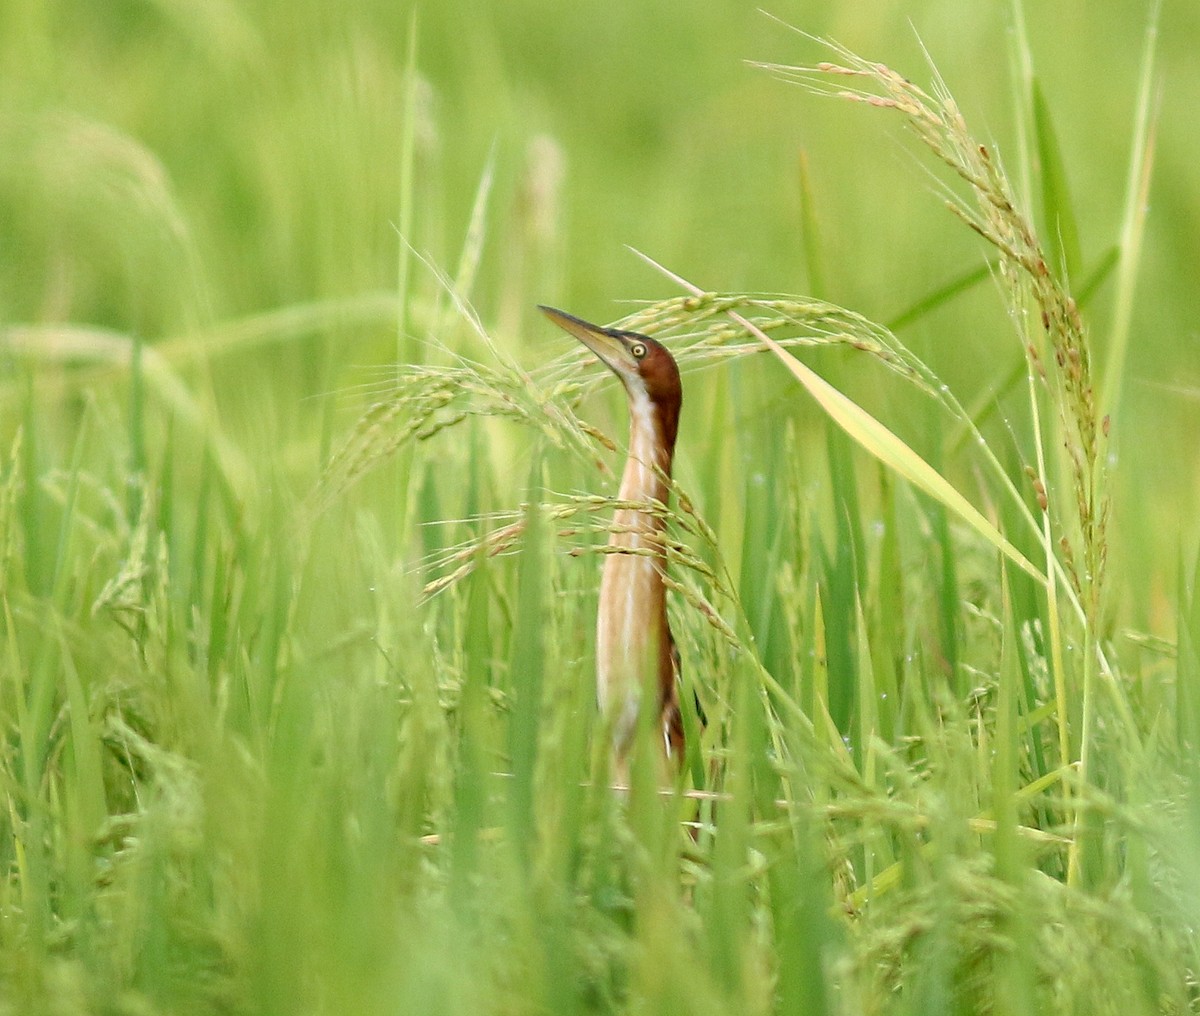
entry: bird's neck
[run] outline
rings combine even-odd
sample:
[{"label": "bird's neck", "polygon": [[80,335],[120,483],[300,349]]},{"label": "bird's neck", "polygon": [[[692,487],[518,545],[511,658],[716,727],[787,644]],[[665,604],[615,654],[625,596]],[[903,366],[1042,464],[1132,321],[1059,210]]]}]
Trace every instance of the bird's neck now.
[{"label": "bird's neck", "polygon": [[641,501],[653,499],[665,504],[668,496],[668,480],[671,474],[675,433],[674,421],[665,419],[660,408],[645,397],[631,399],[630,412],[631,424],[628,456],[618,498],[627,501]]}]

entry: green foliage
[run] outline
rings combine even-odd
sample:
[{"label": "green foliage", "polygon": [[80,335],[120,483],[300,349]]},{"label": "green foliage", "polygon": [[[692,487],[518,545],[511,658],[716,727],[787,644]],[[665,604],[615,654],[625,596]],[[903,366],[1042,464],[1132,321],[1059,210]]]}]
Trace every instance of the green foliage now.
[{"label": "green foliage", "polygon": [[[1177,377],[1180,352],[1164,338],[1194,311],[1170,216],[1145,213],[1156,156],[1155,208],[1189,209],[1198,142],[1154,103],[1158,63],[1186,99],[1197,24],[1188,9],[1125,11],[1103,22],[989,3],[951,18],[925,4],[833,5],[813,16],[886,67],[741,11],[510,4],[502,17],[380,4],[128,2],[77,10],[16,0],[0,41],[0,641],[0,1013],[666,1013],[1195,1012],[1200,816],[1200,568],[1186,510],[1195,481],[1188,406],[1140,383]],[[625,241],[668,265],[669,294],[621,319],[668,342],[683,368],[686,393],[672,503],[641,506],[667,521],[671,618],[685,680],[690,754],[679,786],[660,786],[647,722],[627,790],[616,792],[595,703],[592,628],[625,422],[619,389],[579,349],[530,325],[537,301],[605,317],[600,300],[661,290]],[[958,221],[929,199],[908,159],[880,159],[876,117],[906,127]],[[778,56],[774,74],[875,108],[812,98],[739,61]],[[1007,29],[1014,41],[1013,95],[991,55]],[[940,76],[899,27],[911,19],[925,37]],[[1121,57],[1150,21],[1140,65]]]}]

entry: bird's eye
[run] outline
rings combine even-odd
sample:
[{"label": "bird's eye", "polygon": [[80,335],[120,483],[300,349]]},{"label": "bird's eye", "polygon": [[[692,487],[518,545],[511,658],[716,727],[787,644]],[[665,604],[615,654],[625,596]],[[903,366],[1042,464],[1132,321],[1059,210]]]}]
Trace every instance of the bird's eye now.
[{"label": "bird's eye", "polygon": [[630,345],[630,351],[634,358],[640,360],[646,355],[647,349],[643,343],[637,342]]}]

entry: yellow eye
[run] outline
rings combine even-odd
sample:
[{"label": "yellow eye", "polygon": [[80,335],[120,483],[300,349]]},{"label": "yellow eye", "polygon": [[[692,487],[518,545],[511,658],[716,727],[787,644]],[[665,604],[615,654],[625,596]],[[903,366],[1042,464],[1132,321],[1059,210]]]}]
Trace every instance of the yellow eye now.
[{"label": "yellow eye", "polygon": [[630,351],[634,358],[640,360],[646,355],[647,349],[643,343],[635,342],[630,347]]}]

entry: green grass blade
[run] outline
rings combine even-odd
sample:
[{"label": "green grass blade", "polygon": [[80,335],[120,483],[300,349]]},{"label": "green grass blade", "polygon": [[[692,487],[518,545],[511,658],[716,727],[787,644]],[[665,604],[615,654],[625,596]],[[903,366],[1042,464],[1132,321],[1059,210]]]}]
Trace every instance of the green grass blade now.
[{"label": "green grass blade", "polygon": [[814,297],[823,298],[827,291],[823,262],[821,240],[807,152],[802,149],[799,154],[798,169],[800,193],[801,234],[808,291]]},{"label": "green grass blade", "polygon": [[481,262],[487,231],[487,214],[495,173],[495,149],[489,155],[478,184],[467,229],[454,278],[454,289],[464,301],[470,301]]},{"label": "green grass blade", "polygon": [[1045,576],[1014,546],[959,492],[917,453],[883,424],[832,386],[768,336],[759,332],[759,337],[840,427],[872,455],[934,499],[974,530],[988,543],[1032,577],[1045,584]]},{"label": "green grass blade", "polygon": [[779,959],[778,976],[779,1012],[816,1016],[837,1010],[830,1003],[837,995],[826,974],[827,953],[838,938],[836,927],[828,915],[829,905],[824,898],[827,875],[821,863],[817,838],[805,827],[800,830],[800,849],[797,855],[785,857],[772,866],[770,875],[771,907]]},{"label": "green grass blade", "polygon": [[512,771],[509,793],[509,814],[513,849],[523,865],[531,864],[536,824],[534,782],[542,704],[543,671],[546,655],[544,624],[546,605],[545,568],[543,538],[545,523],[539,510],[540,464],[536,462],[532,468],[521,555],[511,666],[513,709],[509,727],[508,747]]},{"label": "green grass blade", "polygon": [[1177,655],[1176,698],[1174,712],[1176,741],[1193,755],[1200,744],[1200,554],[1198,554],[1190,575],[1190,587],[1187,581],[1186,570],[1182,558],[1178,567],[1177,590]]},{"label": "green grass blade", "polygon": [[1031,101],[1041,174],[1042,205],[1047,248],[1063,282],[1079,280],[1081,267],[1080,241],[1077,222],[1070,196],[1065,165],[1049,107],[1036,76],[1031,83]]},{"label": "green grass blade", "polygon": [[1017,137],[1016,150],[1017,154],[1016,163],[1019,174],[1017,185],[1017,195],[1023,208],[1032,208],[1032,193],[1034,173],[1033,147],[1030,140],[1032,129],[1032,117],[1029,105],[1033,75],[1032,51],[1022,0],[1012,0],[1011,11],[1013,23],[1010,38],[1010,61],[1012,68],[1013,107],[1016,111],[1015,122]]},{"label": "green grass blade", "polygon": [[[834,518],[834,537],[831,549],[821,546],[823,573],[821,592],[824,641],[829,683],[827,705],[831,716],[839,731],[849,734],[851,719],[856,707],[857,676],[860,664],[856,659],[858,599],[865,584],[862,538],[856,480],[849,440],[835,425],[827,427],[827,447]],[[855,740],[855,750],[861,750],[863,742]]]},{"label": "green grass blade", "polygon": [[72,652],[60,628],[56,633],[68,714],[70,751],[64,759],[62,779],[65,804],[63,822],[68,835],[63,851],[69,885],[60,893],[60,906],[73,920],[86,919],[86,904],[93,881],[95,861],[90,847],[102,830],[108,811],[103,776],[103,748],[99,727],[91,715],[88,691],[76,665]]},{"label": "green grass blade", "polygon": [[488,753],[487,703],[492,645],[489,616],[492,593],[492,578],[485,555],[481,551],[479,564],[467,580],[464,641],[467,655],[459,708],[459,737],[455,770],[455,800],[452,818],[451,887],[455,903],[461,911],[469,907],[480,862],[480,835],[486,824],[487,808]]},{"label": "green grass blade", "polygon": [[918,300],[885,323],[885,327],[891,331],[898,331],[913,324],[951,301],[956,297],[970,290],[991,278],[998,262],[993,259],[975,268],[967,270]]},{"label": "green grass blade", "polygon": [[135,482],[130,484],[128,514],[130,520],[136,520],[141,514],[142,483],[138,482],[145,474],[147,461],[146,456],[145,413],[143,354],[144,343],[140,336],[134,335],[132,342],[130,372],[130,431],[129,435],[130,455],[130,470]]},{"label": "green grass blade", "polygon": [[1079,307],[1084,308],[1089,305],[1096,294],[1120,263],[1121,248],[1115,245],[1107,249],[1090,272],[1086,274],[1081,284],[1076,287],[1076,300]]},{"label": "green grass blade", "polygon": [[417,68],[418,10],[414,8],[410,17],[407,53],[404,76],[404,101],[399,160],[399,183],[397,228],[400,239],[397,268],[396,363],[412,362],[417,349],[409,337],[409,307],[411,300],[410,286],[413,234],[415,215],[415,142],[417,126],[419,77]]},{"label": "green grass blade", "polygon": [[1155,99],[1155,80],[1154,67],[1157,45],[1161,0],[1157,0],[1152,9],[1144,40],[1137,106],[1128,170],[1119,246],[1120,252],[1115,300],[1114,320],[1102,382],[1100,404],[1106,412],[1115,414],[1119,406],[1131,331],[1135,289],[1147,219],[1157,129],[1158,105]]},{"label": "green grass blade", "polygon": [[940,634],[941,638],[939,668],[943,668],[949,677],[956,697],[960,699],[967,694],[966,677],[959,665],[961,656],[959,627],[962,598],[958,585],[957,555],[947,512],[944,506],[936,503],[929,506],[928,515],[934,541],[937,545],[936,584]]}]

